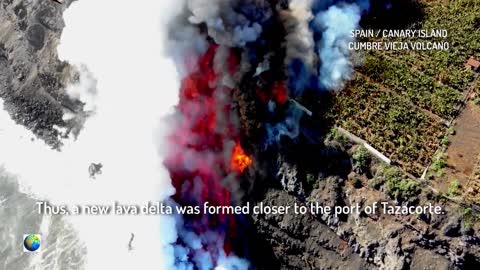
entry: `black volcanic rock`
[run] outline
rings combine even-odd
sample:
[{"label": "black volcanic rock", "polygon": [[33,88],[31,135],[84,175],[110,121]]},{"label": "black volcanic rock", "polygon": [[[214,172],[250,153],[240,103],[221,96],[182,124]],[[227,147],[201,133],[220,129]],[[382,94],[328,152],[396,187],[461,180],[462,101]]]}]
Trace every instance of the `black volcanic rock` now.
[{"label": "black volcanic rock", "polygon": [[72,1],[67,1],[62,6],[54,1],[20,1],[2,0],[0,6],[0,96],[4,101],[4,106],[15,121],[24,125],[39,137],[43,139],[50,145],[54,147],[60,147],[59,139],[61,135],[53,126],[65,127],[66,123],[62,119],[63,113],[67,111],[75,113],[77,110],[81,110],[81,104],[71,101],[65,93],[65,87],[73,77],[72,68],[66,63],[59,61],[57,54],[57,47],[64,25],[62,14]]},{"label": "black volcanic rock", "polygon": [[[258,233],[269,245],[273,254],[273,258],[269,258],[263,257],[261,261],[256,263],[260,269],[270,269],[269,264],[273,259],[280,265],[278,269],[376,269],[377,267],[365,261],[348,246],[348,243],[319,221],[313,216],[308,214],[304,215],[297,215],[293,213],[283,215],[253,215],[254,225]],[[289,205],[293,207],[294,203],[299,203],[294,196],[290,195],[283,191],[273,190],[269,190],[265,196],[263,203],[270,206],[277,205]]]},{"label": "black volcanic rock", "polygon": [[38,24],[33,24],[35,25],[30,26],[27,31],[27,39],[32,47],[36,50],[40,50],[43,48],[45,41],[45,30],[42,25]]}]

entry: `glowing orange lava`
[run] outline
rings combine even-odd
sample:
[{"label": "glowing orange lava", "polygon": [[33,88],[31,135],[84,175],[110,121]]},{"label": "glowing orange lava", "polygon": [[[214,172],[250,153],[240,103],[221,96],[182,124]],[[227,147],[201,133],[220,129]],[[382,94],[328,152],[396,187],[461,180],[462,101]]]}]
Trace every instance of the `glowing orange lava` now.
[{"label": "glowing orange lava", "polygon": [[252,163],[252,159],[244,153],[243,149],[241,147],[238,143],[234,146],[232,155],[231,164],[232,168],[237,171],[242,172]]}]

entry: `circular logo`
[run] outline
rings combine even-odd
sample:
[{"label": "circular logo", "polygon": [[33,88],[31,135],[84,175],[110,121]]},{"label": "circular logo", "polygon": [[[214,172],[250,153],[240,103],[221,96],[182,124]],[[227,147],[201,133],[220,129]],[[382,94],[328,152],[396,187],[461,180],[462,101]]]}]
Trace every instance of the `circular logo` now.
[{"label": "circular logo", "polygon": [[31,234],[26,236],[23,243],[26,250],[33,252],[34,251],[38,250],[40,247],[40,236],[36,234]]}]

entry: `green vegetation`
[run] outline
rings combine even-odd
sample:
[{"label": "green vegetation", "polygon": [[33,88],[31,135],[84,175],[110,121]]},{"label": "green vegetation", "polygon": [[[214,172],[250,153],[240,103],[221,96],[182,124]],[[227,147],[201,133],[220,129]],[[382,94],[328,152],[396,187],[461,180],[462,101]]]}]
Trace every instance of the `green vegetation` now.
[{"label": "green vegetation", "polygon": [[454,127],[452,126],[453,127],[449,127],[447,131],[448,135],[452,135],[452,136],[456,134],[456,131]]},{"label": "green vegetation", "polygon": [[393,167],[389,167],[391,168],[386,169],[384,173],[385,177],[385,187],[387,192],[391,197],[396,199],[400,201],[408,201],[415,197],[420,191],[418,183],[405,177],[404,173]]},{"label": "green vegetation", "polygon": [[[480,11],[480,5],[477,0],[458,0],[454,1],[422,1],[425,7],[424,11],[426,16],[424,20],[413,27],[417,28],[432,29],[446,29],[449,36],[445,39],[433,39],[440,42],[447,41],[450,45],[450,50],[446,51],[403,51],[400,53],[397,51],[385,51],[381,53],[389,56],[407,65],[418,72],[430,77],[442,84],[450,87],[458,91],[463,92],[473,77],[473,73],[464,67],[465,61],[471,56],[480,57],[480,29],[479,25]],[[413,42],[422,40],[420,38],[418,40],[407,39]]]},{"label": "green vegetation", "polygon": [[444,137],[443,137],[441,141],[441,145],[446,147],[447,146],[451,143],[450,142],[448,136],[448,135]]},{"label": "green vegetation", "polygon": [[309,173],[309,174],[306,175],[306,179],[307,189],[310,190],[310,191],[315,189],[318,188],[318,179],[314,175]]},{"label": "green vegetation", "polygon": [[424,112],[417,109],[405,98],[380,90],[378,86],[359,76],[347,86],[345,90],[335,96],[334,105],[328,115],[335,122],[368,142],[388,157],[399,162],[405,170],[419,177],[424,168],[437,149],[438,141],[442,136],[442,123],[430,117]]},{"label": "green vegetation", "polygon": [[387,181],[386,184],[386,189],[389,195],[394,198],[400,201],[407,201],[414,200],[415,196],[420,192],[420,189],[417,182],[414,181],[409,179],[401,179],[401,180],[397,182],[393,181]]},{"label": "green vegetation", "polygon": [[403,96],[404,96],[414,104],[424,109],[429,110],[442,117],[447,118],[451,116],[454,111],[456,104],[460,101],[461,93],[450,87],[444,85],[440,83],[433,78],[408,67],[406,64],[394,58],[387,59],[382,55],[371,55],[367,57],[365,65],[358,70],[368,76],[376,82],[384,85]]},{"label": "green vegetation", "polygon": [[438,203],[442,202],[446,202],[447,201],[446,196],[447,198],[446,194],[440,191],[439,192],[434,194],[434,201],[438,202]]},{"label": "green vegetation", "polygon": [[369,186],[370,187],[378,190],[385,182],[385,179],[382,177],[375,177],[370,181]]},{"label": "green vegetation", "polygon": [[480,106],[480,97],[478,97],[474,99],[473,102],[474,105]]},{"label": "green vegetation", "polygon": [[[445,129],[440,118],[449,120],[473,78],[473,72],[464,67],[466,61],[471,55],[480,59],[480,3],[476,0],[459,0],[457,1],[422,1],[425,16],[423,20],[412,25],[411,29],[447,29],[448,37],[444,39],[430,39],[430,41],[448,42],[451,48],[447,51],[416,51],[412,50],[372,51],[367,52],[364,65],[356,70],[366,76],[359,75],[339,94],[335,96],[330,115],[335,123],[365,140],[392,160],[397,161],[404,170],[418,177],[423,173],[423,169],[430,163],[439,143],[446,146],[449,140],[444,137]],[[426,41],[414,38],[404,39],[388,39],[388,41],[403,41],[407,42]],[[441,167],[446,166],[440,161],[435,161],[435,166],[442,172]]]},{"label": "green vegetation", "polygon": [[345,144],[349,142],[349,139],[342,134],[337,128],[332,128],[328,134],[327,135],[327,139],[330,140],[334,140],[340,142],[341,144]]},{"label": "green vegetation", "polygon": [[454,180],[450,182],[448,191],[447,192],[447,196],[452,197],[454,197],[460,195],[460,191],[461,186],[460,182],[458,180]]},{"label": "green vegetation", "polygon": [[465,216],[469,216],[473,215],[473,211],[472,208],[465,208],[463,214],[464,218]]},{"label": "green vegetation", "polygon": [[472,210],[474,209],[467,207],[469,208],[465,208],[463,212],[463,223],[466,228],[470,228],[473,227],[474,224],[479,222],[480,220],[480,216],[476,213]]},{"label": "green vegetation", "polygon": [[371,162],[371,156],[369,151],[363,146],[358,146],[355,150],[352,156],[353,162],[354,167],[357,168],[363,173],[367,171],[369,166]]},{"label": "green vegetation", "polygon": [[403,172],[396,168],[388,165],[384,165],[377,173],[377,174],[370,184],[371,187],[378,189],[382,186],[384,186],[385,190],[389,196],[401,202],[408,201],[412,202],[415,201],[417,196],[421,191],[419,185],[416,181],[409,179]]},{"label": "green vegetation", "polygon": [[434,159],[431,165],[431,167],[432,171],[436,173],[438,177],[443,175],[443,170],[447,165],[447,163],[444,154],[440,153]]}]

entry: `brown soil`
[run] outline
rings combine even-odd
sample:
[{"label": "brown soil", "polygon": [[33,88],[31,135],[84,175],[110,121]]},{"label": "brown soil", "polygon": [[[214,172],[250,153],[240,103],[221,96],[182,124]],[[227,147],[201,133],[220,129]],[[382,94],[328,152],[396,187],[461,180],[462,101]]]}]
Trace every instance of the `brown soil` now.
[{"label": "brown soil", "polygon": [[410,265],[411,269],[415,269],[436,270],[445,270],[449,269],[449,265],[448,261],[444,257],[437,254],[431,251],[419,248],[417,249],[412,257],[412,264]]},{"label": "brown soil", "polygon": [[456,134],[449,137],[450,145],[447,151],[447,161],[448,167],[445,171],[445,181],[441,185],[441,191],[447,191],[449,181],[457,180],[461,183],[463,187],[466,187],[468,180],[472,174],[476,164],[477,164],[480,151],[480,107],[468,102],[465,108],[455,122],[454,128]]}]

